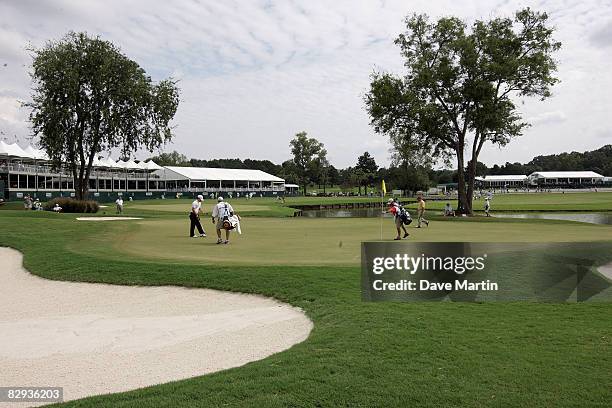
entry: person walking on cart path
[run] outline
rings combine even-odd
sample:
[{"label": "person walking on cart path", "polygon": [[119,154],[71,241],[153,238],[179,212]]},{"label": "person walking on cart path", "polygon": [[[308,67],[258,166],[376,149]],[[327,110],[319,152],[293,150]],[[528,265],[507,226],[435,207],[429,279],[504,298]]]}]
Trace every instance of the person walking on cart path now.
[{"label": "person walking on cart path", "polygon": [[[190,237],[195,238],[202,237],[206,237],[206,234],[200,222],[201,204],[203,200],[203,196],[198,194],[197,199],[193,201],[189,215],[190,221]],[[195,228],[197,228],[199,235],[195,235]]]}]

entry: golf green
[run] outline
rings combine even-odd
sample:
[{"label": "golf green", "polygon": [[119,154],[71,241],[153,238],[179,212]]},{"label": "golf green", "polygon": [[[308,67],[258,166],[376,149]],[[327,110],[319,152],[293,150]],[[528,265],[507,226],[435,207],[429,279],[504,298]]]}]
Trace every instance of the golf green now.
[{"label": "golf green", "polygon": [[[362,241],[381,240],[390,240],[396,235],[392,219],[362,218],[243,218],[242,225],[243,235],[232,232],[230,245],[217,245],[214,226],[208,218],[202,220],[209,237],[194,239],[188,237],[189,220],[185,217],[181,218],[174,217],[163,219],[152,218],[144,220],[113,225],[117,239],[107,235],[94,235],[87,238],[76,247],[74,251],[100,252],[99,248],[106,248],[109,242],[114,242],[113,251],[124,255],[149,259],[187,261],[216,265],[223,264],[266,265],[356,265],[360,262],[360,246]],[[578,242],[611,239],[612,227],[582,223],[567,223],[550,221],[536,222],[526,220],[486,219],[477,219],[433,220],[428,227],[414,228],[415,223],[407,228],[411,235],[407,241],[452,242]]]}]

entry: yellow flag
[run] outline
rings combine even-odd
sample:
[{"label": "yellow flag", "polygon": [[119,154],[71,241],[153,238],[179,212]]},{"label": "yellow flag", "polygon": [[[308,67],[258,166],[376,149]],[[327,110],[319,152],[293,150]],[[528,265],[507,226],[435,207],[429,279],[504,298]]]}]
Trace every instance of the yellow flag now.
[{"label": "yellow flag", "polygon": [[386,187],[385,181],[383,179],[382,181],[382,188],[383,196],[385,196],[387,192]]}]

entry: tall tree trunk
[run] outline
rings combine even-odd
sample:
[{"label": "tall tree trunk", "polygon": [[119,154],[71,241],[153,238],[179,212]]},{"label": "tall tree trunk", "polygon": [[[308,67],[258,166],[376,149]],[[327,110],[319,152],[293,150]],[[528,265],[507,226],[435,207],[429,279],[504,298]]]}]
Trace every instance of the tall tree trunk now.
[{"label": "tall tree trunk", "polygon": [[458,184],[457,188],[458,192],[458,206],[457,211],[462,214],[472,215],[472,209],[471,202],[468,202],[468,199],[466,190],[465,167],[463,153],[463,148],[461,145],[456,151],[457,156],[458,174]]},{"label": "tall tree trunk", "polygon": [[486,139],[485,135],[478,131],[477,131],[474,138],[472,146],[472,156],[468,166],[467,191],[467,201],[469,202],[470,214],[473,214],[473,198],[477,163],[479,154],[481,150]]},{"label": "tall tree trunk", "polygon": [[466,199],[469,204],[469,214],[473,214],[473,202],[474,186],[476,166],[476,161],[473,159],[469,161],[467,171],[468,175],[467,180],[467,190]]}]

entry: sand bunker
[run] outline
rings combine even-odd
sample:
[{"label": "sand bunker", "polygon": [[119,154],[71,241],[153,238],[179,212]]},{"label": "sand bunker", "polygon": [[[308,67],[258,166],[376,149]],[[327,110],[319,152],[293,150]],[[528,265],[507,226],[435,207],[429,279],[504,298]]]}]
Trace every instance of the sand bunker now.
[{"label": "sand bunker", "polygon": [[139,220],[143,218],[137,217],[115,217],[109,216],[107,217],[80,217],[76,218],[77,220],[82,221],[111,221],[130,220]]},{"label": "sand bunker", "polygon": [[609,263],[598,267],[598,271],[604,276],[611,281],[612,281],[612,262]]},{"label": "sand bunker", "polygon": [[312,323],[300,309],[263,297],[210,290],[173,287],[135,287],[52,281],[36,277],[22,268],[22,254],[12,249],[0,248],[0,365],[0,385],[64,386],[64,400],[70,400],[92,395],[118,392],[200,375],[242,365],[286,349],[306,339],[312,328]]}]

